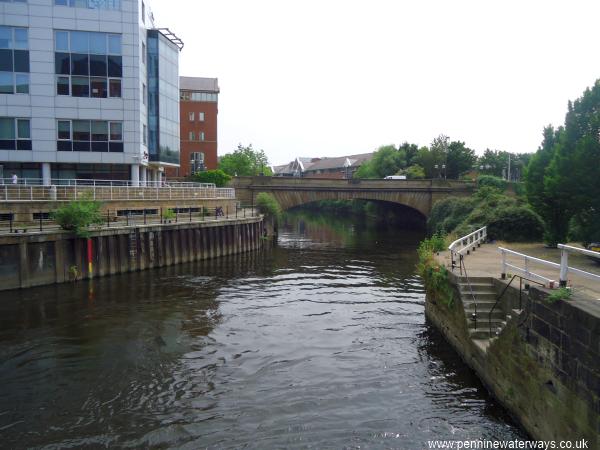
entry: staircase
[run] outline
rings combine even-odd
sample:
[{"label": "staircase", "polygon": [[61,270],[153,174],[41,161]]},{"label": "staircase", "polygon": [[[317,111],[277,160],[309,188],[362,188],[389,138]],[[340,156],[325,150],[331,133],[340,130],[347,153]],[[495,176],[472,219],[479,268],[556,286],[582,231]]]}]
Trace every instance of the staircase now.
[{"label": "staircase", "polygon": [[[463,303],[470,336],[473,341],[481,350],[485,351],[495,337],[500,333],[512,316],[504,313],[500,304],[496,306],[491,315],[491,334],[490,331],[490,313],[496,302],[498,295],[495,290],[492,282],[492,278],[488,277],[459,277],[458,281],[459,291]],[[519,310],[514,310],[514,314],[519,314]]]}]

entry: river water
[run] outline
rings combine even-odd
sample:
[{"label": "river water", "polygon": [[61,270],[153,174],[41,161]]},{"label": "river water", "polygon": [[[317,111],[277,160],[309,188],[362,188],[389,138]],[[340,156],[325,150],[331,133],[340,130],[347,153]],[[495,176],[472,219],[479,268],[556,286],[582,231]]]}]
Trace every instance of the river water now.
[{"label": "river water", "polygon": [[414,269],[420,233],[387,229],[330,217],[299,214],[288,219],[275,248],[252,254],[70,284],[0,293],[0,447],[5,448],[303,448],[426,448],[430,439],[521,439],[525,437],[424,316],[424,289]]}]

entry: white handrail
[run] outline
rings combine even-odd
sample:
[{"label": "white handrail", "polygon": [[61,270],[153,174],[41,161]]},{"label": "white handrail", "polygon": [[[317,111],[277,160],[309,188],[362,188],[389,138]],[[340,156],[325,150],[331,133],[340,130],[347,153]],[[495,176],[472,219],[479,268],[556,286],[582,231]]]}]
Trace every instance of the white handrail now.
[{"label": "white handrail", "polygon": [[[163,181],[141,181],[135,182],[128,180],[92,179],[68,179],[52,178],[49,185],[64,186],[104,186],[127,187],[182,187],[205,188],[217,188],[214,183],[181,182]],[[15,185],[40,186],[44,186],[44,180],[40,178],[17,178],[15,183],[12,178],[0,178],[0,185],[10,186]]]},{"label": "white handrail", "polygon": [[[525,275],[526,277],[539,279],[549,286],[553,280],[530,271],[529,268],[529,263],[535,263],[553,268],[559,270],[559,285],[563,287],[567,285],[569,271],[589,279],[600,281],[600,276],[583,270],[568,266],[568,253],[580,253],[588,256],[592,256],[600,258],[600,253],[562,244],[557,245],[561,250],[561,264],[538,258],[501,247],[498,248],[502,255],[502,270],[501,275],[503,279],[506,278],[507,268],[512,269]],[[506,255],[511,255],[523,258],[524,262],[524,267],[520,267],[506,262]]]},{"label": "white handrail", "polygon": [[461,255],[466,252],[468,254],[471,249],[475,249],[477,246],[486,241],[487,237],[487,227],[485,226],[467,235],[456,240],[450,244],[448,248],[452,255],[456,254]]}]

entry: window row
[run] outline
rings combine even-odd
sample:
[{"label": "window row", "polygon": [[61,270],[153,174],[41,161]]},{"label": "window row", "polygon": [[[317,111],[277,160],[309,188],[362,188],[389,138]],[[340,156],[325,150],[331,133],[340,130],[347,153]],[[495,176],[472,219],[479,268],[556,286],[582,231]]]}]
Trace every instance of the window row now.
[{"label": "window row", "polygon": [[0,72],[0,94],[29,94],[29,73]]},{"label": "window row", "polygon": [[31,137],[30,119],[6,117],[0,117],[0,149],[7,150],[32,150]]},{"label": "window row", "polygon": [[57,151],[81,151],[104,152],[123,152],[123,122],[107,121],[81,120],[57,120]]},{"label": "window row", "polygon": [[98,54],[122,55],[121,40],[121,35],[108,33],[80,31],[55,30],[55,51],[59,52],[74,53]]},{"label": "window row", "polygon": [[28,29],[26,28],[18,27],[0,26],[0,49],[17,49],[24,50],[28,49]]},{"label": "window row", "polygon": [[[54,0],[54,4],[57,6],[63,6],[84,8],[93,9],[116,10],[121,10],[121,0]],[[24,0],[13,0],[16,1],[26,1]],[[6,0],[0,0],[1,2]]]},{"label": "window row", "polygon": [[55,52],[55,73],[67,75],[85,75],[109,77],[122,77],[123,72],[122,65],[122,57],[113,55],[92,55],[73,53],[63,53]]},{"label": "window row", "polygon": [[122,95],[122,80],[118,78],[90,77],[84,76],[61,76],[57,76],[56,89],[57,95],[61,95],[77,97],[109,98],[120,98]]},{"label": "window row", "polygon": [[[203,112],[198,112],[198,121],[203,122],[205,119],[205,113]],[[195,119],[195,112],[189,112],[189,121],[193,122]]]},{"label": "window row", "polygon": [[196,101],[213,102],[218,102],[218,94],[214,93],[193,92],[187,91],[182,91],[180,94],[180,100]]},{"label": "window row", "polygon": [[89,97],[104,98],[112,97],[121,98],[121,78],[114,78],[63,76],[61,75],[56,77],[56,95],[69,95],[73,97]]},{"label": "window row", "polygon": [[196,137],[197,136],[197,140],[201,142],[205,140],[205,133],[203,132],[198,132],[198,134],[192,131],[191,130],[189,133],[189,141],[196,141]]},{"label": "window row", "polygon": [[0,49],[0,71],[15,72],[30,72],[29,59],[29,50],[14,50]]}]

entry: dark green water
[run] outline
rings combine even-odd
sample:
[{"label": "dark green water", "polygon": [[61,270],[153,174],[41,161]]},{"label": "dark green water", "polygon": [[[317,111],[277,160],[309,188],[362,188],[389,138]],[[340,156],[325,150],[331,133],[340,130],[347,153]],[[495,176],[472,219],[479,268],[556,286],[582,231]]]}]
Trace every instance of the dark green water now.
[{"label": "dark green water", "polygon": [[0,447],[5,448],[367,448],[427,449],[427,439],[509,439],[525,437],[424,317],[424,289],[414,270],[420,233],[377,228],[332,217],[295,215],[282,230],[277,248],[246,255],[79,283],[0,293]]}]

